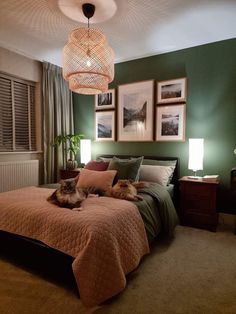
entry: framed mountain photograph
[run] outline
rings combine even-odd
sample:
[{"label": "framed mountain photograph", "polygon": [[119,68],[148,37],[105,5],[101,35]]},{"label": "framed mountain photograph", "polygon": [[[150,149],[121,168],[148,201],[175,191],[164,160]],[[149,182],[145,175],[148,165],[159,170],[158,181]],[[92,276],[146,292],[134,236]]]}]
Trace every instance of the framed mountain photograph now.
[{"label": "framed mountain photograph", "polygon": [[160,104],[172,103],[181,102],[185,102],[186,100],[186,78],[178,78],[180,79],[176,79],[167,81],[161,81],[157,83],[157,103]]},{"label": "framed mountain photograph", "polygon": [[151,81],[145,81],[134,83],[122,85],[118,86],[118,141],[153,141],[153,111],[154,113],[153,103],[154,81],[150,80]]},{"label": "framed mountain photograph", "polygon": [[178,104],[180,105],[158,106],[156,108],[156,141],[185,141],[185,117],[186,105],[184,104]]},{"label": "framed mountain photograph", "polygon": [[95,140],[98,141],[114,141],[115,139],[115,112],[114,110],[112,111],[101,111],[95,112]]}]

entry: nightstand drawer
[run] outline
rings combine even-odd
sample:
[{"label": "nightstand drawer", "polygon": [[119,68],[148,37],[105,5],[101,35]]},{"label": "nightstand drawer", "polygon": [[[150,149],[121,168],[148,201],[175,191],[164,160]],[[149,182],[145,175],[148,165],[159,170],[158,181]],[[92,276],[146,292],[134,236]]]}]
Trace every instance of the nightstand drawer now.
[{"label": "nightstand drawer", "polygon": [[197,183],[193,183],[187,184],[185,183],[181,185],[181,193],[183,193],[183,196],[186,192],[188,195],[188,196],[192,196],[192,198],[207,197],[209,197],[209,193],[210,193],[213,191],[215,191],[214,187],[207,185]]},{"label": "nightstand drawer", "polygon": [[188,212],[185,216],[183,221],[184,225],[192,226],[193,227],[200,228],[212,231],[216,231],[216,230],[218,223],[218,213],[215,213],[211,215],[207,215],[194,213]]},{"label": "nightstand drawer", "polygon": [[189,212],[193,212],[206,213],[210,213],[215,211],[214,206],[214,204],[212,204],[212,200],[208,197],[203,197],[199,198],[195,196],[194,194],[192,198],[189,194],[186,199],[185,197],[183,200],[184,202],[184,206],[188,211]]}]

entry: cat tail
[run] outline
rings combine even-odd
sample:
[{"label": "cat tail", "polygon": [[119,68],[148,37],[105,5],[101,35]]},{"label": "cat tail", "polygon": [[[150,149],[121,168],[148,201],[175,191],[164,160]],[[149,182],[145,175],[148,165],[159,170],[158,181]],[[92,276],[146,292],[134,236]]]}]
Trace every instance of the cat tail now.
[{"label": "cat tail", "polygon": [[87,193],[90,194],[98,194],[100,196],[105,196],[105,191],[101,189],[95,188],[97,187],[89,186],[91,187],[87,188]]},{"label": "cat tail", "polygon": [[53,192],[47,199],[47,201],[60,207],[62,207],[65,205],[60,203],[61,202],[58,202],[57,196],[56,194],[57,190]]},{"label": "cat tail", "polygon": [[137,189],[142,188],[149,187],[150,184],[148,182],[140,181],[138,182],[133,182],[132,185]]},{"label": "cat tail", "polygon": [[47,199],[47,201],[52,202],[50,203],[55,203],[55,202],[57,199],[56,195],[56,191],[54,191]]}]

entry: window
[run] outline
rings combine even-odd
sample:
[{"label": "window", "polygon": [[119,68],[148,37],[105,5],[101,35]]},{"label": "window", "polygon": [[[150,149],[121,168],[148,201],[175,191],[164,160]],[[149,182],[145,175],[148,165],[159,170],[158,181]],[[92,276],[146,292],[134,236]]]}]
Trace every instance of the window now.
[{"label": "window", "polygon": [[23,151],[32,151],[36,150],[36,141],[35,118],[35,84],[32,82],[26,81],[0,73],[0,152]]}]

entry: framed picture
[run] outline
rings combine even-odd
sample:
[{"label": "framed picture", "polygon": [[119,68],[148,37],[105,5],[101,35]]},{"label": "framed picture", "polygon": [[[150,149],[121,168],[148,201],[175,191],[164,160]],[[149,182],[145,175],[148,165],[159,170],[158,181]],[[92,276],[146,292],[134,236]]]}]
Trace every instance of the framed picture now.
[{"label": "framed picture", "polygon": [[153,102],[154,80],[144,81],[130,84],[122,85],[118,86],[118,141],[153,141]]},{"label": "framed picture", "polygon": [[185,141],[185,125],[186,105],[184,104],[178,104],[180,105],[161,106],[157,106],[156,109],[156,141]]},{"label": "framed picture", "polygon": [[186,78],[178,78],[180,79],[176,79],[167,81],[162,81],[157,83],[157,103],[160,104],[172,103],[181,102],[186,102]]},{"label": "framed picture", "polygon": [[95,140],[98,141],[114,141],[115,139],[115,111],[98,111],[100,112],[95,112]]},{"label": "framed picture", "polygon": [[110,109],[114,109],[115,107],[115,89],[111,89],[107,91],[107,92],[95,95],[95,110],[101,110]]}]

